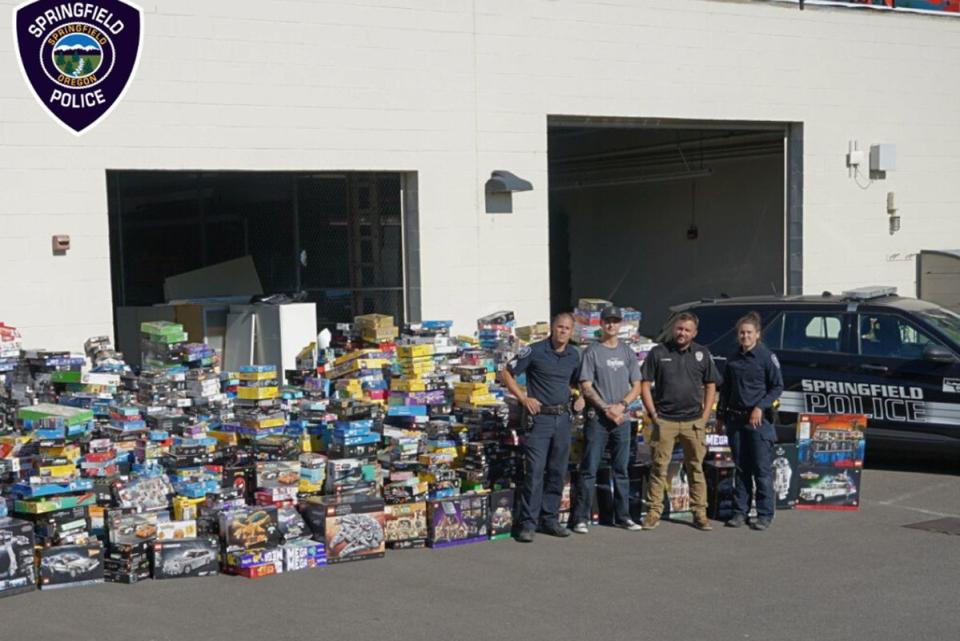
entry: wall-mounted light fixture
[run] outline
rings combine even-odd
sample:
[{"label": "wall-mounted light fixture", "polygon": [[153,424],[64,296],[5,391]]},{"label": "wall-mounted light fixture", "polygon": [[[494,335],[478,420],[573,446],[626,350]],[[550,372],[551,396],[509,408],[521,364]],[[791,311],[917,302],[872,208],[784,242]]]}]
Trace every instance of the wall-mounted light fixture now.
[{"label": "wall-mounted light fixture", "polygon": [[501,170],[494,170],[485,184],[485,200],[487,213],[512,213],[512,192],[529,191],[533,189],[532,183],[517,176],[509,171]]},{"label": "wall-mounted light fixture", "polygon": [[898,209],[896,205],[894,192],[887,192],[887,203],[886,207],[889,218],[889,233],[892,235],[899,231],[901,226],[901,221],[900,217],[897,213]]}]

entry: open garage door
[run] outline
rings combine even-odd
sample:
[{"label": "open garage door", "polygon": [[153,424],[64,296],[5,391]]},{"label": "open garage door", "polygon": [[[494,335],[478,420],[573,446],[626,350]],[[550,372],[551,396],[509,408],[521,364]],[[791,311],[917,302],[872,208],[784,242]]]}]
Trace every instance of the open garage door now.
[{"label": "open garage door", "polygon": [[554,312],[572,308],[580,297],[602,297],[643,311],[642,332],[653,335],[667,317],[669,306],[706,297],[802,292],[801,240],[802,126],[785,123],[746,123],[567,117],[549,118],[551,305]]}]

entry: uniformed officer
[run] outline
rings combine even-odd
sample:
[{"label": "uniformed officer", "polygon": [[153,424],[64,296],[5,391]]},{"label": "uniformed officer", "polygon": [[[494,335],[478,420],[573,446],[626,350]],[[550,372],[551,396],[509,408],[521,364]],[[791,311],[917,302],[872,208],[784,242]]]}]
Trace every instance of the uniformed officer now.
[{"label": "uniformed officer", "polygon": [[[523,406],[527,417],[529,428],[522,441],[526,467],[519,510],[517,540],[521,542],[532,542],[537,525],[542,532],[560,537],[570,536],[570,531],[559,524],[558,515],[569,458],[571,431],[571,389],[579,383],[580,353],[569,343],[573,328],[573,316],[562,312],[552,319],[550,336],[521,350],[501,373],[501,381]],[[525,372],[527,379],[527,391],[523,392],[514,377]],[[573,404],[573,412],[583,409],[583,398],[578,398]]]},{"label": "uniformed officer", "polygon": [[668,468],[676,441],[681,441],[689,485],[690,502],[694,517],[694,526],[702,530],[712,529],[706,513],[706,483],[701,464],[707,452],[705,428],[714,400],[719,376],[709,350],[693,341],[697,334],[698,320],[695,314],[684,312],[677,315],[673,324],[673,337],[671,341],[657,346],[647,356],[642,369],[642,398],[646,410],[653,421],[656,432],[648,496],[650,508],[643,520],[643,529],[653,529],[659,524],[667,481]]},{"label": "uniformed officer", "polygon": [[629,483],[628,468],[630,444],[630,420],[626,409],[640,395],[641,383],[640,367],[635,354],[618,336],[623,313],[620,308],[610,306],[601,311],[601,341],[590,345],[583,353],[580,379],[583,395],[588,404],[586,422],[584,429],[585,441],[584,453],[580,464],[576,498],[571,517],[574,532],[585,535],[588,531],[587,523],[598,466],[609,441],[612,448],[611,470],[614,482],[614,521],[616,525],[631,531],[641,530],[641,526],[632,520],[629,509]]},{"label": "uniformed officer", "polygon": [[736,467],[734,516],[725,524],[729,527],[740,527],[745,523],[755,489],[757,518],[749,524],[756,530],[764,530],[772,523],[776,505],[772,468],[776,438],[776,431],[768,416],[783,390],[783,381],[779,363],[774,353],[760,343],[761,320],[757,312],[750,312],[738,321],[735,328],[740,348],[727,362],[718,405],[718,414],[724,425],[733,454]]}]

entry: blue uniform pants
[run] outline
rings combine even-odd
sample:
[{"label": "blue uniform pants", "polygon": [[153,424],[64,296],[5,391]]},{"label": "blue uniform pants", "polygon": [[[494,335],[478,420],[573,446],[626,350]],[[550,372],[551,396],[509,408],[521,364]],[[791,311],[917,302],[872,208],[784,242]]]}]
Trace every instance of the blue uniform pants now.
[{"label": "blue uniform pants", "polygon": [[597,470],[606,448],[609,442],[612,449],[611,469],[614,482],[614,518],[618,524],[630,519],[629,504],[629,480],[628,469],[630,445],[630,423],[629,418],[617,426],[604,415],[598,415],[588,417],[584,428],[585,442],[584,454],[579,467],[579,480],[571,519],[573,523],[590,521],[589,513],[595,488]]},{"label": "blue uniform pants", "polygon": [[756,488],[755,499],[758,519],[768,521],[773,519],[776,506],[776,496],[773,486],[772,464],[776,439],[775,427],[766,420],[755,430],[745,418],[727,422],[726,429],[736,468],[735,489],[735,512],[745,516],[749,513],[751,498]]},{"label": "blue uniform pants", "polygon": [[558,524],[558,515],[568,466],[571,434],[571,422],[569,413],[565,412],[558,415],[539,414],[533,417],[531,429],[524,435],[523,446],[526,472],[521,493],[519,516],[519,528],[524,529],[535,529],[538,524],[553,525]]}]

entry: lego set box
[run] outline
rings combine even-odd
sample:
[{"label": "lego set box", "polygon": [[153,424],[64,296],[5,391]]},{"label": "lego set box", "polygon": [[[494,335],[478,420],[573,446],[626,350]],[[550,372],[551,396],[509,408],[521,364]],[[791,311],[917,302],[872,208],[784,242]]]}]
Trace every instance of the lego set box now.
[{"label": "lego set box", "polygon": [[104,579],[104,566],[103,547],[97,542],[83,545],[67,545],[44,548],[40,551],[40,589],[49,589],[102,583]]},{"label": "lego set box", "polygon": [[328,564],[384,557],[385,549],[385,506],[383,500],[360,494],[358,495],[313,497],[304,502],[302,509],[303,516],[313,532],[315,539],[324,543]]},{"label": "lego set box", "polygon": [[485,494],[477,495],[462,495],[428,502],[428,534],[427,545],[436,548],[485,541],[489,539],[490,526],[489,497]]},{"label": "lego set box", "polygon": [[514,489],[492,491],[489,495],[490,501],[490,540],[496,540],[510,538],[514,524],[515,494]]},{"label": "lego set box", "polygon": [[279,526],[278,515],[278,508],[271,506],[258,506],[222,512],[220,516],[220,531],[226,551],[258,549],[278,546],[282,541],[282,533]]},{"label": "lego set box", "polygon": [[707,515],[710,519],[726,521],[733,517],[734,509],[734,497],[735,467],[732,462],[720,460],[709,460],[702,464],[707,486]]},{"label": "lego set box", "polygon": [[798,417],[797,430],[797,464],[798,488],[796,509],[859,510],[861,492],[861,473],[864,461],[867,417],[863,415],[820,415],[802,414]]},{"label": "lego set box", "polygon": [[385,533],[386,547],[390,549],[406,549],[421,548],[425,546],[428,534],[427,519],[427,502],[417,502],[385,505],[384,513],[385,517],[384,529]]},{"label": "lego set box", "polygon": [[0,597],[8,596],[34,590],[37,584],[34,560],[34,535],[33,526],[30,522],[8,517],[0,517]]},{"label": "lego set box", "polygon": [[774,448],[774,454],[772,464],[773,483],[777,509],[791,509],[796,506],[799,499],[800,483],[800,476],[797,445],[790,443],[777,443]]},{"label": "lego set box", "polygon": [[202,537],[193,539],[158,541],[154,543],[151,549],[151,565],[154,579],[172,579],[192,577],[212,576],[218,574],[220,566],[219,557],[219,545],[216,537]]}]

